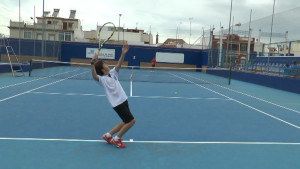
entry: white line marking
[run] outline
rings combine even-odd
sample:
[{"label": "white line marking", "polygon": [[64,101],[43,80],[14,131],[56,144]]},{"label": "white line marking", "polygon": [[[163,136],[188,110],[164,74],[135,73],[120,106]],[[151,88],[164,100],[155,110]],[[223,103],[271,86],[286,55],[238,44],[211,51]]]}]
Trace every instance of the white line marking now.
[{"label": "white line marking", "polygon": [[133,87],[132,76],[131,74],[130,83],[130,96],[133,96]]},{"label": "white line marking", "polygon": [[50,93],[46,92],[29,92],[32,94],[39,94],[54,95],[65,95],[72,96],[76,95],[81,96],[95,96],[102,97],[107,95],[100,95],[92,94],[88,94],[74,93],[60,93],[48,92]]},{"label": "white line marking", "polygon": [[159,96],[131,96],[134,98],[160,98],[175,99],[182,99],[197,100],[230,100],[232,99],[217,98],[206,98],[192,97],[193,98],[185,97],[175,97]]},{"label": "white line marking", "polygon": [[253,107],[244,103],[234,99],[225,95],[208,88],[201,85],[192,81],[186,79],[177,75],[170,73],[171,74],[174,76],[175,76],[193,84],[195,84],[195,85],[205,89],[222,96],[232,100],[233,101],[245,106],[249,108],[259,112],[268,116],[282,122],[298,129],[300,129],[300,127],[296,125],[279,118],[275,116],[269,114],[263,111]]},{"label": "white line marking", "polygon": [[55,84],[57,83],[68,79],[73,77],[89,72],[87,71],[85,72],[83,72],[79,74],[75,75],[59,80],[55,81],[51,83],[49,83],[45,85],[29,90],[22,93],[17,94],[3,99],[1,100],[0,101],[1,102],[14,98],[18,96],[20,96],[31,92],[42,88],[46,87],[50,85]]},{"label": "white line marking", "polygon": [[[281,142],[198,142],[180,141],[136,141],[124,140],[123,142],[142,143],[146,143],[165,144],[235,144],[254,145],[300,145],[300,143]],[[104,140],[94,140],[76,139],[54,139],[36,138],[16,138],[4,137],[0,137],[0,140],[5,140],[24,141],[50,141],[69,142],[99,142],[106,143],[106,141]]]},{"label": "white line marking", "polygon": [[[204,98],[194,97],[190,98],[186,97],[176,97],[160,96],[130,96],[128,97],[137,98],[151,98],[156,99],[160,98],[171,99],[180,99],[197,100],[230,100],[232,99],[222,98]],[[36,94],[40,94],[57,95],[63,95],[72,96],[76,95],[81,96],[90,96],[103,97],[107,95],[104,95],[89,94],[75,93],[55,93],[49,92],[51,93],[43,92],[31,92],[29,93]]]},{"label": "white line marking", "polygon": [[57,74],[45,77],[35,79],[28,81],[23,82],[10,85],[6,86],[0,87],[0,91],[2,89],[11,87],[16,86],[23,84],[24,84],[40,80],[48,78],[55,76],[57,76],[63,74],[69,73],[74,71],[78,71],[80,69],[76,69],[76,70],[69,71],[62,73]]},{"label": "white line marking", "polygon": [[231,91],[247,96],[261,101],[268,103],[273,105],[287,110],[292,111],[296,113],[299,113],[300,115],[300,111],[295,110],[284,106],[282,106],[278,104],[262,99],[248,94],[235,90],[228,88],[224,86],[219,85],[214,83],[209,82],[202,79],[200,79],[196,77],[194,77],[190,75],[182,73],[183,75],[188,76],[195,79],[200,80],[204,82],[206,82],[217,86]]}]

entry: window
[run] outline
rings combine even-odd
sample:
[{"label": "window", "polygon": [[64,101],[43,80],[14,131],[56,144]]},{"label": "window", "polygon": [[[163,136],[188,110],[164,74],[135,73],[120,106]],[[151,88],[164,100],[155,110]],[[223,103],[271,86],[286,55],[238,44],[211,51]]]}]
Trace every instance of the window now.
[{"label": "window", "polygon": [[49,40],[50,40],[54,41],[55,39],[55,35],[53,34],[49,34]]},{"label": "window", "polygon": [[62,41],[71,41],[72,37],[71,39],[71,33],[69,32],[60,32],[59,35],[59,40]]},{"label": "window", "polygon": [[241,49],[239,50],[243,51],[247,51],[247,44],[243,43],[241,45]]},{"label": "window", "polygon": [[65,41],[71,41],[71,33],[69,32],[65,32]]},{"label": "window", "polygon": [[64,32],[60,32],[59,35],[59,41],[64,41]]},{"label": "window", "polygon": [[53,24],[56,25],[58,24],[58,21],[53,21]]},{"label": "window", "polygon": [[67,30],[67,22],[63,22],[63,30]]},{"label": "window", "polygon": [[42,40],[42,34],[37,34],[37,38],[38,40]]},{"label": "window", "polygon": [[27,39],[32,39],[32,31],[30,30],[24,30],[24,38]]},{"label": "window", "polygon": [[52,22],[51,21],[47,21],[47,24],[51,24]]},{"label": "window", "polygon": [[73,28],[73,23],[68,23],[68,28]]}]

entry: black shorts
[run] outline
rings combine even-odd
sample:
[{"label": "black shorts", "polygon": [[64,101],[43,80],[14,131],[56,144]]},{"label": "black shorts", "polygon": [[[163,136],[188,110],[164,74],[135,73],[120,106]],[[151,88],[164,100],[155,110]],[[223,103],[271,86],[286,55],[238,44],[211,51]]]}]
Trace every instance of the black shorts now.
[{"label": "black shorts", "polygon": [[121,119],[122,119],[124,123],[128,123],[134,119],[134,118],[131,112],[130,111],[127,99],[126,101],[119,105],[113,108],[117,113]]},{"label": "black shorts", "polygon": [[155,67],[154,63],[152,66],[153,67]]}]

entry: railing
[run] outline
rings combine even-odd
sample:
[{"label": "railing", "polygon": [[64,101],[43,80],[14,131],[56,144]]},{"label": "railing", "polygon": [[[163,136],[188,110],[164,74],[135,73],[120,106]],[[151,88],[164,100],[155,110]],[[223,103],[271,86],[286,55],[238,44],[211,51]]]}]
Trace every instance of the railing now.
[{"label": "railing", "polygon": [[[73,25],[73,27],[71,28],[63,29],[63,24],[45,24],[45,29],[48,30],[56,30],[67,31],[65,30],[69,31],[73,31],[77,28]],[[43,28],[43,24],[41,23],[36,23],[34,24],[30,22],[23,23],[25,22],[20,22],[20,27],[24,29],[33,29],[42,30]],[[19,28],[19,22],[10,22],[10,27],[15,28]]]},{"label": "railing", "polygon": [[256,62],[258,63],[238,64],[234,65],[233,70],[240,71],[246,71],[254,73],[260,73],[278,76],[281,76],[295,78],[300,78],[300,65],[293,65],[278,63],[272,62],[274,63],[260,62]]}]

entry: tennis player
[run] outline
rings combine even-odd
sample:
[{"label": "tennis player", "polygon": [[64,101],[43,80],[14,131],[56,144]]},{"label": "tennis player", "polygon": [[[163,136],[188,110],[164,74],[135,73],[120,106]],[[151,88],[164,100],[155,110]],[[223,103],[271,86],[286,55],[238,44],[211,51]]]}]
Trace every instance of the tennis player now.
[{"label": "tennis player", "polygon": [[[136,121],[131,112],[130,111],[127,99],[128,98],[121,85],[118,79],[119,71],[124,60],[125,55],[129,49],[128,43],[122,47],[122,53],[119,60],[117,64],[114,68],[110,70],[107,63],[100,59],[98,59],[98,55],[95,54],[91,62],[91,68],[93,77],[98,83],[104,87],[108,100],[113,108],[117,113],[122,120],[122,121],[107,133],[101,137],[109,143],[121,148],[125,148],[126,146],[122,141],[122,136],[134,125]],[[114,138],[113,135],[117,133],[118,133]]]}]

